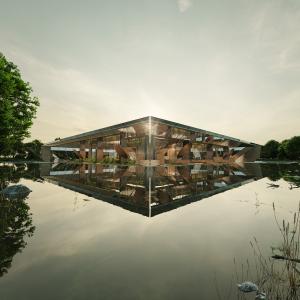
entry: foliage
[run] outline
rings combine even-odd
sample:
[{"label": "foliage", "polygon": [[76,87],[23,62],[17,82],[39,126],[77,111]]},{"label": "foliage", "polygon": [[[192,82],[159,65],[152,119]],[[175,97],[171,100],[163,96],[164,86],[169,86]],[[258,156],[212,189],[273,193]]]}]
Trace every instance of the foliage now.
[{"label": "foliage", "polygon": [[53,155],[57,157],[58,159],[63,160],[73,161],[79,158],[78,157],[78,156],[75,151],[52,151]]},{"label": "foliage", "polygon": [[133,165],[137,162],[135,160],[122,158],[120,159],[115,158],[107,156],[106,158],[105,156],[103,160],[101,160],[101,163],[106,164],[120,164],[129,165]]},{"label": "foliage", "polygon": [[288,141],[286,145],[285,146],[285,150],[286,156],[290,159],[300,159],[300,136],[295,136],[288,140]]},{"label": "foliage", "polygon": [[40,141],[36,139],[30,142],[25,143],[21,143],[17,148],[14,157],[20,159],[32,160],[36,159],[40,159],[41,146],[44,144]]},{"label": "foliage", "polygon": [[[266,256],[262,250],[256,238],[250,242],[251,247],[253,251],[253,259],[247,259],[247,261],[239,267],[234,259],[235,269],[235,276],[236,282],[241,282],[245,280],[245,275],[247,281],[249,280],[256,283],[261,291],[265,292],[267,295],[267,299],[272,300],[284,299],[287,300],[294,300],[299,299],[300,295],[299,284],[300,286],[300,273],[298,265],[300,261],[300,250],[299,246],[300,236],[300,206],[293,216],[290,220],[284,219],[279,222],[276,211],[275,205],[273,202],[273,210],[275,222],[280,233],[281,240],[279,245],[277,247],[271,246],[272,252]],[[238,294],[238,299],[247,299],[244,297],[239,297],[242,296]]]},{"label": "foliage", "polygon": [[283,140],[279,146],[278,151],[278,157],[279,159],[283,159],[287,158],[286,149],[285,151],[286,147],[287,143],[288,145],[289,140]]},{"label": "foliage", "polygon": [[270,140],[263,146],[262,151],[262,155],[261,153],[262,158],[271,158],[273,159],[278,157],[278,150],[280,143],[274,140]]},{"label": "foliage", "polygon": [[0,190],[1,190],[8,186],[9,183],[14,183],[14,184],[18,183],[21,178],[29,179],[35,181],[39,181],[39,182],[43,181],[43,179],[40,175],[40,171],[39,164],[27,164],[23,163],[21,164],[8,164],[0,165]]},{"label": "foliage", "polygon": [[0,195],[0,277],[4,275],[8,270],[11,266],[12,261],[15,254],[19,253],[26,245],[25,236],[32,236],[34,232],[35,228],[32,223],[32,215],[29,211],[29,207],[24,200],[11,200],[7,199],[2,195]]},{"label": "foliage", "polygon": [[[35,230],[35,226],[33,226],[32,215],[30,212],[30,208],[25,201],[27,198],[15,200],[7,199],[4,195],[0,193],[0,277],[7,273],[11,266],[14,255],[22,251],[26,246],[25,236],[31,237]],[[17,183],[22,178],[30,178],[36,180],[39,178],[39,174],[38,165],[28,165],[24,164],[18,165],[13,165],[4,165],[0,166],[0,188],[3,189],[10,183]]]},{"label": "foliage", "polygon": [[118,163],[118,160],[117,159],[112,157],[106,156],[106,158],[105,156],[101,162],[105,164],[111,164]]},{"label": "foliage", "polygon": [[0,53],[0,154],[4,155],[8,155],[15,151],[17,146],[22,142],[24,138],[29,137],[29,129],[31,126],[36,115],[37,107],[39,106],[39,102],[37,98],[32,96],[32,89],[28,82],[25,82],[22,78],[19,70],[16,65],[8,61],[2,53]]},{"label": "foliage", "polygon": [[294,136],[294,137],[284,140],[280,143],[274,140],[273,140],[268,141],[262,148],[261,158],[272,159],[282,159],[299,160],[300,158],[300,136]]},{"label": "foliage", "polygon": [[271,181],[276,181],[280,179],[284,179],[286,181],[290,184],[290,189],[300,187],[300,174],[299,165],[296,163],[292,164],[264,164],[260,165],[261,170],[264,177],[268,177]]},{"label": "foliage", "polygon": [[15,144],[13,148],[10,151],[9,155],[5,156],[5,155],[0,158],[3,160],[12,160],[10,159],[19,160],[39,160],[42,158],[40,157],[41,151],[41,147],[43,143],[37,139],[30,142],[23,143],[23,142]]}]

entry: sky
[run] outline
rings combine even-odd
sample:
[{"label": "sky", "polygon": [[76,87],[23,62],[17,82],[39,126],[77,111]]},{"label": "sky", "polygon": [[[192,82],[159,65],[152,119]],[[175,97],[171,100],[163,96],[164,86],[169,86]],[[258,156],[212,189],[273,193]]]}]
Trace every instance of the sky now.
[{"label": "sky", "polygon": [[18,66],[24,79],[32,85],[34,95],[40,99],[40,106],[31,131],[31,138],[37,138],[44,142],[104,127],[150,115],[262,144],[271,139],[281,140],[300,134],[300,0],[294,0],[235,0],[206,0],[100,0],[90,1],[0,0],[0,51]]}]

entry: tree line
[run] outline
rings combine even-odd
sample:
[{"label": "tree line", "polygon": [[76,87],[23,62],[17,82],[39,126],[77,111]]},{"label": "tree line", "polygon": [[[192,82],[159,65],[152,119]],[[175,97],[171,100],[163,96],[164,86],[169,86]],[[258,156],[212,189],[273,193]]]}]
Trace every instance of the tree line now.
[{"label": "tree line", "polygon": [[300,160],[300,136],[295,136],[291,138],[284,140],[281,142],[279,142],[275,140],[271,140],[266,143],[262,148],[261,154],[261,158],[268,159],[275,159]]},{"label": "tree line", "polygon": [[38,159],[42,143],[37,140],[30,142],[24,143],[24,139],[30,137],[30,133],[29,130],[33,123],[39,104],[38,98],[32,95],[33,90],[28,82],[24,81],[21,77],[20,71],[15,64],[7,60],[5,56],[0,52],[0,157],[4,157],[28,159]]}]

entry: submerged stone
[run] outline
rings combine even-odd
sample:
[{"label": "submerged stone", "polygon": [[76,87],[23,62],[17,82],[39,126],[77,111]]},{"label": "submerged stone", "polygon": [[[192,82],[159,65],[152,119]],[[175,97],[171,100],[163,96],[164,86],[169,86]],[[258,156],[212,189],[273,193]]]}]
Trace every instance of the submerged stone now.
[{"label": "submerged stone", "polygon": [[2,194],[6,197],[12,199],[16,199],[25,198],[31,191],[29,188],[21,184],[17,184],[19,185],[14,185],[7,187],[6,188],[2,190]]},{"label": "submerged stone", "polygon": [[253,292],[257,292],[258,290],[258,286],[255,284],[249,281],[248,281],[237,285],[239,290],[245,293]]}]

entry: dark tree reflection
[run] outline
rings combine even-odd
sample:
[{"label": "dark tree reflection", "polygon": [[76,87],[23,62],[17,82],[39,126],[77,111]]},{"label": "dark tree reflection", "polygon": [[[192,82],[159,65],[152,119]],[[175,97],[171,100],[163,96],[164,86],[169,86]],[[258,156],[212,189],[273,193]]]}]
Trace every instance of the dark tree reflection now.
[{"label": "dark tree reflection", "polygon": [[[33,226],[32,217],[29,205],[25,202],[27,197],[25,197],[13,200],[6,197],[2,194],[0,194],[0,277],[7,273],[12,263],[13,257],[18,253],[22,252],[26,245],[26,237],[31,237],[35,230],[35,226]],[[24,173],[24,168],[22,167],[20,173],[15,166],[0,166],[0,185],[2,189],[10,183],[17,183]]]},{"label": "dark tree reflection", "polygon": [[261,167],[263,175],[267,177],[272,181],[276,181],[280,179],[283,179],[296,187],[300,187],[300,168],[299,164],[262,164]]},{"label": "dark tree reflection", "polygon": [[40,172],[39,165],[37,164],[3,164],[5,165],[0,165],[0,189],[4,189],[10,183],[18,184],[16,183],[18,183],[20,179],[24,178],[25,179],[29,179],[35,181],[43,181],[44,179],[40,176]]}]

